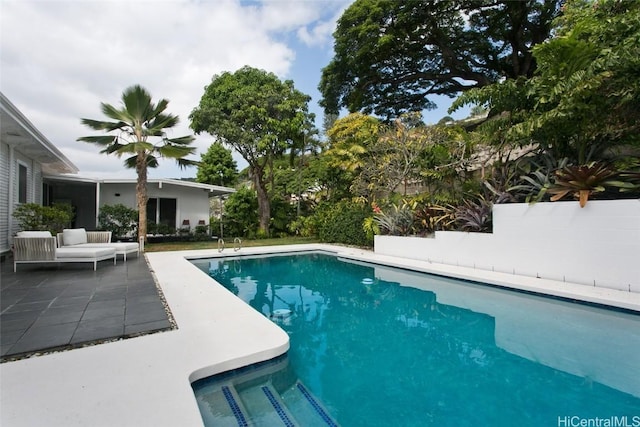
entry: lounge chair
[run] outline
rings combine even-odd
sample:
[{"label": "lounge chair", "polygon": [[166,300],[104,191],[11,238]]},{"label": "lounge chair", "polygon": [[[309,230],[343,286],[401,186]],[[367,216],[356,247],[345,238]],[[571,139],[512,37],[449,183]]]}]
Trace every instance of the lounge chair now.
[{"label": "lounge chair", "polygon": [[111,242],[112,232],[108,231],[87,231],[83,228],[77,229],[64,229],[62,233],[57,234],[58,244],[58,248],[114,248],[116,251],[116,255],[122,255],[126,263],[128,253],[135,253],[139,254],[139,245],[135,242]]},{"label": "lounge chair", "polygon": [[18,233],[13,241],[14,251],[13,250],[14,268],[14,273],[16,272],[18,263],[51,263],[74,262],[93,262],[95,272],[97,269],[97,262],[102,260],[113,259],[114,265],[116,264],[116,249],[107,247],[82,248],[78,247],[58,248],[56,244],[56,238],[52,236],[50,232],[46,231],[23,231]]}]

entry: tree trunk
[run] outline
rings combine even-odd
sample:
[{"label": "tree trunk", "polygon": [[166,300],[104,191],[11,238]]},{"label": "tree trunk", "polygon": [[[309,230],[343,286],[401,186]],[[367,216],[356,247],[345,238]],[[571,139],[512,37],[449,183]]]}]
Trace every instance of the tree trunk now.
[{"label": "tree trunk", "polygon": [[142,152],[138,152],[136,162],[137,181],[136,188],[136,199],[139,216],[138,231],[138,243],[142,237],[146,244],[147,224],[147,170],[146,153]]},{"label": "tree trunk", "polygon": [[254,179],[257,195],[259,223],[259,230],[267,235],[269,231],[270,217],[270,203],[266,187],[266,183],[264,181],[264,172],[262,168],[255,167],[253,171],[254,175]]}]

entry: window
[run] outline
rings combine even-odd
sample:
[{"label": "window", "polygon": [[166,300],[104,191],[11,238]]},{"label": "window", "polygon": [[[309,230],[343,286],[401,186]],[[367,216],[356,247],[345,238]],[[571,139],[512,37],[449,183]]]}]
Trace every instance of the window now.
[{"label": "window", "polygon": [[18,166],[18,203],[27,203],[27,166],[20,164]]}]

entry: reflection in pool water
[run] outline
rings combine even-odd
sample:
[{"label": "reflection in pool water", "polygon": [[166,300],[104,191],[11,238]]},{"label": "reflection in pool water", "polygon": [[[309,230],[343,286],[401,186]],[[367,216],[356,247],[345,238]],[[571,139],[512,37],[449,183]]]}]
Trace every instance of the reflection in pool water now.
[{"label": "reflection in pool water", "polygon": [[640,316],[596,308],[403,270],[348,261],[322,252],[291,255],[208,259],[193,262],[254,308],[280,325],[290,335],[289,368],[324,404],[337,422],[344,426],[386,426],[463,425],[522,426],[557,425],[559,417],[576,415],[583,418],[639,415],[640,398]]}]

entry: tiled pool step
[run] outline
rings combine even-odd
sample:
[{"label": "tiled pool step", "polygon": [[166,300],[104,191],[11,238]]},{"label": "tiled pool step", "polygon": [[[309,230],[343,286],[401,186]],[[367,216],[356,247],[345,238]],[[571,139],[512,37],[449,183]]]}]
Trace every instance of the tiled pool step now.
[{"label": "tiled pool step", "polygon": [[211,425],[227,427],[245,426],[268,427],[282,426],[289,427],[337,427],[338,425],[331,417],[328,412],[316,398],[299,382],[279,393],[269,381],[257,383],[252,382],[250,386],[243,385],[235,386],[229,382],[222,385],[214,392],[208,394],[207,401],[207,411],[202,413],[206,425]]}]

